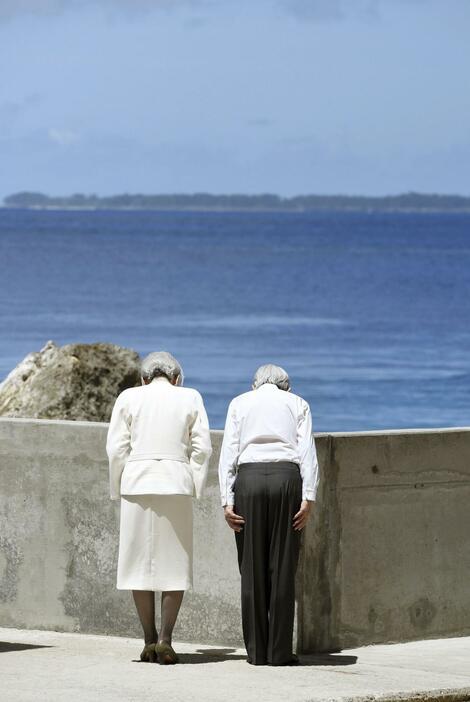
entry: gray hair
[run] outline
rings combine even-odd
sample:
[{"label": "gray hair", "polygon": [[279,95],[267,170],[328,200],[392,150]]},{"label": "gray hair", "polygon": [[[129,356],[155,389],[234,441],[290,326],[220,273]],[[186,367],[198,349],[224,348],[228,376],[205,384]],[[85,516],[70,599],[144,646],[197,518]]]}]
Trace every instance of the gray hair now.
[{"label": "gray hair", "polygon": [[256,389],[262,385],[268,383],[276,385],[279,389],[287,391],[290,390],[290,380],[286,371],[281,367],[271,364],[267,364],[259,367],[256,372],[253,379],[253,388]]},{"label": "gray hair", "polygon": [[149,353],[143,360],[141,364],[141,375],[143,379],[149,382],[155,378],[163,376],[171,380],[178,378],[177,384],[182,386],[184,377],[181,365],[169,352],[163,351]]}]

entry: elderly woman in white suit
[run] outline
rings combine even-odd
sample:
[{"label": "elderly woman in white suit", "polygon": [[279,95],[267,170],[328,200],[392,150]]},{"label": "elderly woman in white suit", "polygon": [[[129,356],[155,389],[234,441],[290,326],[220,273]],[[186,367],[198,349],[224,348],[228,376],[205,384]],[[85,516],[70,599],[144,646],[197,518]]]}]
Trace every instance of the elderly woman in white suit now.
[{"label": "elderly woman in white suit", "polygon": [[[183,375],[180,364],[168,352],[154,352],[145,358],[141,366],[142,386],[125,390],[118,397],[112,412],[107,441],[107,450],[109,461],[111,499],[121,500],[120,532],[117,583],[117,589],[132,590],[135,604],[143,630],[145,645],[140,657],[143,662],[177,663],[178,658],[172,647],[172,633],[185,591],[192,586],[192,556],[193,544],[192,497],[200,498],[205,483],[211,450],[209,426],[202,398],[196,390],[182,387]],[[161,628],[158,636],[155,622],[155,591],[161,591]]]}]

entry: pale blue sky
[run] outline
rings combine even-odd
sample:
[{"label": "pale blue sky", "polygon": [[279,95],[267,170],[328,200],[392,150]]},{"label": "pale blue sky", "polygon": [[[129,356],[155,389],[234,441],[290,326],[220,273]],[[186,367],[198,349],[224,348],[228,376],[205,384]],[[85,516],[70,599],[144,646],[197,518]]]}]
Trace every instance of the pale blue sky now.
[{"label": "pale blue sky", "polygon": [[79,0],[0,0],[0,197],[19,190],[40,190],[51,194],[139,192],[241,192],[382,194],[415,191],[470,194],[470,0]]}]

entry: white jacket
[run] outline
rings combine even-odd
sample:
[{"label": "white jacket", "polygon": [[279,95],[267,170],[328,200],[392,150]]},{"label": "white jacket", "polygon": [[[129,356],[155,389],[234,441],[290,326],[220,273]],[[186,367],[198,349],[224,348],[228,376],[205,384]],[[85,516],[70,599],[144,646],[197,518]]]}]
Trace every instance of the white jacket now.
[{"label": "white jacket", "polygon": [[154,494],[177,494],[201,496],[207,476],[209,459],[212,452],[208,420],[201,395],[195,389],[173,386],[165,377],[158,377],[149,384],[123,391],[116,400],[109,425],[106,448],[109,460],[110,491],[111,499],[119,499],[119,495]]}]

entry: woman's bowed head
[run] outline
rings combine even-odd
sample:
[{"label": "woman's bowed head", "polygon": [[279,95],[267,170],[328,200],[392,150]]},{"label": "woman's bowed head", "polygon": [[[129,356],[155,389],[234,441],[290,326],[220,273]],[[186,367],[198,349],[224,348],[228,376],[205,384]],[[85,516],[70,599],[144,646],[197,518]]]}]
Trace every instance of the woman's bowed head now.
[{"label": "woman's bowed head", "polygon": [[169,352],[163,351],[158,352],[153,352],[147,355],[142,362],[141,367],[141,377],[142,385],[147,385],[155,379],[159,377],[165,378],[173,385],[178,386],[182,386],[184,381],[184,375],[180,364]]},{"label": "woman's bowed head", "polygon": [[289,392],[291,389],[290,379],[288,374],[282,367],[271,364],[267,364],[259,367],[255,373],[252,383],[252,389],[255,390],[267,383],[273,384],[283,391]]},{"label": "woman's bowed head", "polygon": [[318,466],[309,404],[291,391],[290,378],[284,368],[271,364],[259,367],[253,379],[252,390],[233,399],[228,408],[219,464],[219,478],[222,504],[226,521],[235,534],[241,580],[243,633],[249,662],[255,665],[291,665],[298,662],[292,651],[292,641],[295,599],[295,573],[298,561],[300,533],[307,523],[318,485]]}]

